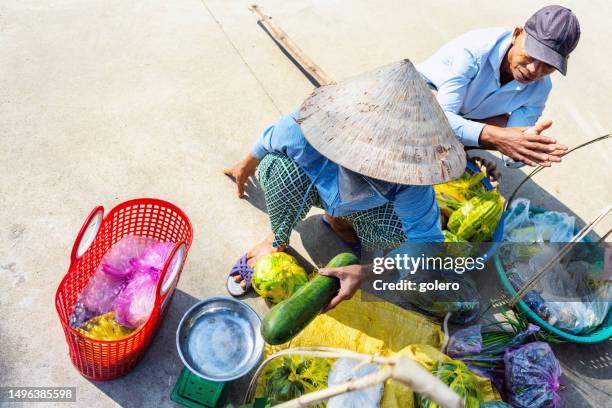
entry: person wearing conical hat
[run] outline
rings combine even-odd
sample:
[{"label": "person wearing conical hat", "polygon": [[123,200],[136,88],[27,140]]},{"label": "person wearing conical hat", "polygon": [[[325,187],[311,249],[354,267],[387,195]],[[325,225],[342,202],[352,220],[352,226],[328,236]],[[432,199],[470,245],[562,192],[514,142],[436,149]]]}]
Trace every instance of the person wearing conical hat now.
[{"label": "person wearing conical hat", "polygon": [[524,164],[548,166],[561,160],[560,156],[567,152],[567,147],[550,137],[541,134],[553,124],[549,120],[538,122],[552,87],[550,76],[555,70],[565,76],[567,72],[568,58],[577,45],[580,37],[580,26],[577,18],[571,10],[562,6],[552,5],[540,9],[529,18],[524,27],[518,26],[512,31],[502,28],[479,29],[468,32],[447,43],[429,58],[416,66],[424,78],[437,93],[437,99],[444,111],[457,137],[466,147],[496,150],[502,153],[507,166],[518,167]]},{"label": "person wearing conical hat", "polygon": [[[463,174],[466,164],[464,149],[455,136],[440,106],[418,72],[409,60],[404,60],[341,82],[316,89],[297,111],[284,117],[264,131],[252,150],[245,158],[223,172],[236,180],[239,197],[243,195],[245,181],[256,173],[265,197],[272,232],[262,241],[250,249],[236,262],[227,279],[227,289],[233,295],[241,295],[250,289],[250,280],[256,260],[263,255],[284,250],[288,244],[291,232],[313,206],[323,208],[327,213],[350,222],[361,245],[367,250],[386,249],[399,246],[405,242],[444,242],[440,224],[440,214],[432,185],[452,180]],[[328,307],[333,307],[342,300],[350,298],[364,278],[361,266],[324,269],[321,273],[336,276],[341,280],[341,290]]]}]

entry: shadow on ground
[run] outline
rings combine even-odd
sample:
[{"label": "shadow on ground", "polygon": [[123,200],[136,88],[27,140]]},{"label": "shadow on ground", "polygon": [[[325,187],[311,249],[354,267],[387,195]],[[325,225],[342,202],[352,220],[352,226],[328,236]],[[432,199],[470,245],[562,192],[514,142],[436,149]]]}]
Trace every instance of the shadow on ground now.
[{"label": "shadow on ground", "polygon": [[183,367],[177,351],[175,338],[177,328],[181,318],[188,309],[199,300],[181,290],[177,289],[166,317],[162,323],[156,336],[152,342],[142,361],[137,365],[133,371],[124,377],[108,382],[90,381],[119,405],[125,408],[139,408],[143,406],[165,406],[173,404],[170,398],[174,385]]}]

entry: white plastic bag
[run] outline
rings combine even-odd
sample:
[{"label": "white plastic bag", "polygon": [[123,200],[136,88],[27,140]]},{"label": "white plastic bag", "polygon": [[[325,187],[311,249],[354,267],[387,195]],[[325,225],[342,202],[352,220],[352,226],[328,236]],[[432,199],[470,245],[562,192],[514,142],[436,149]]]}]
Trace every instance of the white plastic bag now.
[{"label": "white plastic bag", "polygon": [[[375,408],[379,406],[383,391],[383,384],[378,384],[362,390],[353,391],[330,398],[327,403],[327,408]],[[334,364],[329,374],[328,381],[328,387],[335,385],[343,384],[355,378],[364,377],[377,371],[379,367],[375,364],[366,364],[357,360],[341,358],[337,360]]]}]

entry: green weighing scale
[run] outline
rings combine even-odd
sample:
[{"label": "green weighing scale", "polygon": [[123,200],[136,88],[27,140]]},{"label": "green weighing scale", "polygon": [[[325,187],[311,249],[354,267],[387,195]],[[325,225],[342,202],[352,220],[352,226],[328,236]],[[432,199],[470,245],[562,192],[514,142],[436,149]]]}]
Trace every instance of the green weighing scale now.
[{"label": "green weighing scale", "polygon": [[244,376],[260,362],[263,353],[264,343],[260,333],[261,322],[255,311],[244,303],[230,297],[215,297],[199,301],[186,312],[178,326],[176,337],[177,349],[184,366],[171,394],[171,400],[190,408],[215,408],[219,400],[226,383]]}]

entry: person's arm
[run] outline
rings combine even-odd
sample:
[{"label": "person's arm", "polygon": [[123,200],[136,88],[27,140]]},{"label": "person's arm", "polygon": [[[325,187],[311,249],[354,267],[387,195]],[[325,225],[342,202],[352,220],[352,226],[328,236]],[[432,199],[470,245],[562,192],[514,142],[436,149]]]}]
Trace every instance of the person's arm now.
[{"label": "person's arm", "polygon": [[303,150],[306,145],[306,141],[296,120],[298,112],[294,112],[284,116],[275,124],[267,128],[258,139],[252,149],[251,154],[255,159],[260,160],[268,153],[281,153],[293,157],[298,153]]},{"label": "person's arm", "polygon": [[239,197],[244,197],[244,186],[248,179],[255,174],[256,169],[261,160],[266,154],[275,152],[284,154],[297,159],[303,153],[307,143],[298,125],[295,121],[297,115],[297,111],[283,117],[275,124],[268,127],[257,140],[250,153],[231,167],[223,169],[225,174],[235,179],[237,187],[237,192]]},{"label": "person's arm", "polygon": [[[432,186],[406,186],[398,193],[394,202],[394,209],[399,218],[408,240],[398,251],[402,253],[409,253],[415,256],[420,256],[421,252],[428,250],[427,242],[444,242],[444,237],[440,225],[440,213],[435,196],[435,192]],[[341,302],[350,299],[361,286],[371,268],[371,265],[352,265],[338,268],[324,268],[319,271],[322,275],[337,277],[340,281],[340,290],[323,311],[329,311]],[[394,256],[392,251],[389,257]]]},{"label": "person's arm", "polygon": [[440,211],[436,199],[435,192],[432,186],[405,186],[398,194],[394,202],[394,209],[403,227],[408,243],[444,242],[444,236],[441,229],[440,220]]},{"label": "person's arm", "polygon": [[444,81],[436,84],[437,88],[436,98],[443,110],[453,131],[461,143],[467,146],[478,146],[481,132],[485,124],[463,118],[459,113],[464,100],[468,85],[476,75],[478,71],[478,62],[468,49],[458,49],[446,58]]},{"label": "person's arm", "polygon": [[512,112],[505,127],[486,125],[483,129],[480,140],[483,147],[498,150],[505,156],[504,161],[513,167],[520,167],[515,163],[520,162],[532,166],[538,165],[549,166],[554,162],[561,162],[560,156],[567,150],[567,146],[559,143],[553,138],[542,135],[542,132],[552,125],[551,121],[538,121],[542,114],[544,107],[552,86],[549,79],[544,79],[538,88],[534,98],[527,104]]}]

